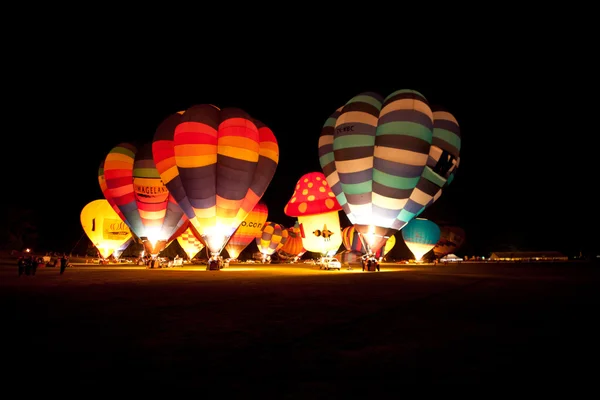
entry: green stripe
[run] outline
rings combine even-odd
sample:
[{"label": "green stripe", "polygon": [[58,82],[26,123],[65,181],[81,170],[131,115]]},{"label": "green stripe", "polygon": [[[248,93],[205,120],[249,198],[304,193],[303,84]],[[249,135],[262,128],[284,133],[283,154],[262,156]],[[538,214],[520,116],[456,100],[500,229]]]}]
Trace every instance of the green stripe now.
[{"label": "green stripe", "polygon": [[363,95],[360,95],[353,97],[347,104],[360,102],[367,103],[374,106],[377,110],[381,110],[382,103],[378,100],[371,96]]},{"label": "green stripe", "polygon": [[362,194],[367,193],[372,191],[372,180],[369,180],[364,182],[353,184],[341,184],[343,193],[346,194],[350,195],[357,194]]},{"label": "green stripe", "polygon": [[409,222],[415,217],[415,214],[412,213],[407,211],[404,209],[403,208],[397,218],[398,220],[403,221],[408,223]]},{"label": "green stripe", "polygon": [[123,147],[116,147],[110,152],[115,153],[117,153],[126,155],[132,158],[132,159],[135,158],[135,153],[128,149]]},{"label": "green stripe", "polygon": [[334,153],[332,152],[328,153],[327,153],[320,157],[319,160],[321,167],[322,167],[328,164],[333,161],[334,161]]},{"label": "green stripe", "polygon": [[414,93],[424,98],[425,98],[425,96],[419,92],[414,90],[408,89],[402,89],[394,92],[387,96],[384,102],[388,99],[398,94],[403,93]]},{"label": "green stripe", "polygon": [[346,204],[347,203],[347,199],[344,193],[341,193],[337,195],[336,198],[340,206],[342,206]]},{"label": "green stripe", "polygon": [[420,177],[414,177],[408,178],[391,175],[381,171],[374,169],[373,176],[373,180],[378,183],[391,188],[400,189],[413,189],[417,184]]},{"label": "green stripe", "polygon": [[402,135],[415,137],[423,140],[429,143],[431,143],[433,135],[432,131],[428,128],[420,124],[408,121],[396,121],[392,122],[388,122],[378,126],[376,133],[377,136],[384,135]]},{"label": "green stripe", "polygon": [[369,135],[362,135],[357,134],[353,135],[342,136],[335,138],[333,145],[334,150],[339,150],[347,148],[364,147],[370,147],[374,146],[375,142],[375,136]]},{"label": "green stripe", "polygon": [[323,126],[324,127],[335,127],[335,126],[337,119],[338,118],[329,117],[331,118],[328,118]]},{"label": "green stripe", "polygon": [[434,128],[433,131],[433,136],[437,138],[439,138],[445,141],[460,150],[461,144],[461,138],[454,133],[445,129],[439,128]]},{"label": "green stripe", "polygon": [[427,165],[423,171],[422,176],[422,177],[432,182],[438,186],[439,187],[443,187],[447,180],[436,173],[428,166]]},{"label": "green stripe", "polygon": [[134,168],[133,171],[133,175],[134,177],[143,178],[159,178],[160,180],[160,175],[157,170],[156,168]]}]

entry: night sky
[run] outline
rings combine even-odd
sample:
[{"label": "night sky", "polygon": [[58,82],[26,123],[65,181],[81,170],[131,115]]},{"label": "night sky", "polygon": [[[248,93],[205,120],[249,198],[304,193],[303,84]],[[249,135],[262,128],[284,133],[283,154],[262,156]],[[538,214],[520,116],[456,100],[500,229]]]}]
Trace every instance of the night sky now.
[{"label": "night sky", "polygon": [[[338,74],[334,69],[318,75],[314,66],[300,71],[284,67],[267,69],[255,74],[199,74],[195,80],[140,74],[133,70],[119,74],[89,75],[67,81],[46,76],[38,77],[35,85],[18,99],[18,121],[10,143],[5,139],[3,165],[5,176],[3,204],[19,208],[33,208],[41,214],[39,246],[50,250],[69,251],[83,235],[79,219],[80,210],[90,201],[103,198],[97,179],[98,166],[109,150],[120,142],[152,140],[156,127],[168,115],[196,104],[211,103],[221,107],[239,107],[272,128],[280,147],[280,161],[275,175],[263,198],[269,209],[269,220],[291,227],[295,220],[282,213],[297,181],[304,173],[320,171],[317,143],[323,123],[334,110],[362,91],[374,91],[386,96],[397,89],[413,89],[422,93],[432,106],[442,105],[456,117],[461,127],[462,145],[460,167],[453,182],[438,201],[421,215],[435,222],[457,224],[466,230],[466,242],[462,254],[488,255],[493,250],[559,250],[569,255],[598,251],[598,236],[591,224],[598,212],[590,182],[593,159],[583,132],[574,128],[572,119],[582,118],[575,111],[579,97],[562,88],[531,79],[528,86],[507,84],[507,80],[481,79],[431,81],[432,86],[421,86],[429,81],[403,79],[401,73],[370,73]],[[350,224],[341,211],[342,226]]]}]

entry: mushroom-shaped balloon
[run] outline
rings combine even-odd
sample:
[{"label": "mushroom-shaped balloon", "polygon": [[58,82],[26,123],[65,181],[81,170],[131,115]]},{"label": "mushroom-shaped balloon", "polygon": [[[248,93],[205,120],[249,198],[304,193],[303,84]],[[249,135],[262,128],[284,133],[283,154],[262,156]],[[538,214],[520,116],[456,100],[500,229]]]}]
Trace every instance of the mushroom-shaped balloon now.
[{"label": "mushroom-shaped balloon", "polygon": [[302,242],[306,250],[324,255],[332,255],[336,253],[342,243],[341,231],[338,211],[342,209],[322,172],[312,172],[302,176],[296,185],[293,195],[284,208],[284,214],[293,217],[297,217],[303,233]]}]

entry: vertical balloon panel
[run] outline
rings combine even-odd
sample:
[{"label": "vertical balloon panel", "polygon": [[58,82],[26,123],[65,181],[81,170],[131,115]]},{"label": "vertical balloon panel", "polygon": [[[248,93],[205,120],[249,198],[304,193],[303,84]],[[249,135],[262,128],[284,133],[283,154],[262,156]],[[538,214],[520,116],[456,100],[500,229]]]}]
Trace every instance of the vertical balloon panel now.
[{"label": "vertical balloon panel", "polygon": [[375,221],[376,226],[388,226],[396,230],[400,229],[415,216],[420,209],[423,199],[429,200],[418,187],[418,183],[427,162],[429,150],[431,146],[433,122],[431,110],[425,98],[418,92],[411,90],[399,90],[389,95],[385,100],[379,118],[375,151],[375,162],[373,198],[373,206],[380,219]]},{"label": "vertical balloon panel", "polygon": [[98,179],[99,185],[104,196],[114,210],[119,216],[123,221],[127,223],[126,218],[116,204],[109,191],[104,173],[104,166],[105,160],[102,160],[98,170]]},{"label": "vertical balloon panel", "polygon": [[137,149],[134,145],[127,143],[121,143],[113,148],[108,154],[105,159],[104,168],[104,174],[109,195],[114,201],[116,205],[124,216],[127,223],[130,228],[136,236],[140,237],[140,232],[143,232],[143,223],[138,210],[134,191],[133,178],[133,166]]},{"label": "vertical balloon panel", "polygon": [[230,257],[236,259],[243,250],[254,240],[262,234],[262,229],[268,217],[268,207],[263,203],[259,202],[238,227],[235,232],[230,238],[225,247]]},{"label": "vertical balloon panel", "polygon": [[282,225],[267,221],[263,227],[261,236],[256,238],[256,243],[259,251],[264,255],[270,255],[284,246],[288,238],[288,231]]}]

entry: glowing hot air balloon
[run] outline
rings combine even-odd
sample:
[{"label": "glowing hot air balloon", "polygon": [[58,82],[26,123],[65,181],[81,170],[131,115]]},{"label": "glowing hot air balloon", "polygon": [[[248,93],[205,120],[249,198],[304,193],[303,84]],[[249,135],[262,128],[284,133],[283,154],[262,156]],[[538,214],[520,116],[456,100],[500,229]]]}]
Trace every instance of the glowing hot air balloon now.
[{"label": "glowing hot air balloon", "polygon": [[[349,226],[342,230],[342,241],[347,251],[356,252],[366,254],[367,251],[364,246],[358,232],[353,226]],[[379,249],[379,250],[373,254],[377,258],[385,256],[396,244],[396,239],[394,235],[391,235],[386,241],[384,246]],[[381,251],[383,248],[383,252]]]},{"label": "glowing hot air balloon", "polygon": [[305,247],[304,249],[299,223],[297,221],[293,227],[287,229],[288,231],[288,238],[284,245],[277,252],[280,258],[287,260],[288,259],[292,259],[296,262],[306,251]]},{"label": "glowing hot air balloon", "polygon": [[255,238],[258,249],[262,255],[263,261],[264,262],[268,256],[272,255],[275,252],[283,247],[287,241],[288,237],[288,230],[279,224],[267,221],[263,226],[262,232],[261,236]]},{"label": "glowing hot air balloon", "polygon": [[153,144],[153,154],[160,176],[206,244],[213,256],[218,256],[234,232],[259,201],[266,190],[275,172],[279,158],[279,147],[272,131],[240,109],[228,108],[221,110],[213,105],[203,104],[190,107],[181,114],[173,114],[160,125],[155,134]]},{"label": "glowing hot air balloon", "polygon": [[127,224],[136,236],[143,240],[147,252],[154,257],[171,241],[180,234],[179,228],[184,230],[187,219],[183,212],[162,182],[152,158],[151,144],[147,144],[138,149],[133,144],[121,143],[112,149],[107,156],[104,165],[104,174],[109,195],[123,214]]},{"label": "glowing hot air balloon", "polygon": [[[131,242],[132,235],[129,228],[115,211],[106,199],[99,199],[88,203],[82,210],[80,214],[81,223],[85,233],[97,249],[102,258],[106,259],[112,254]],[[120,254],[114,254],[116,259]]]},{"label": "glowing hot air balloon", "polygon": [[369,253],[375,253],[387,239],[419,214],[441,194],[440,189],[447,184],[458,164],[458,154],[460,147],[460,139],[457,121],[447,112],[435,116],[424,96],[414,90],[398,90],[384,99],[378,94],[370,92],[359,94],[333,113],[325,123],[319,141],[320,165],[341,207],[359,232]]},{"label": "glowing hot air balloon", "polygon": [[312,172],[302,176],[296,185],[292,196],[284,208],[284,214],[293,217],[297,217],[303,234],[302,239],[303,245],[306,250],[324,255],[331,256],[336,253],[342,243],[339,215],[341,208],[322,172]]},{"label": "glowing hot air balloon", "polygon": [[191,228],[187,228],[183,233],[176,238],[177,242],[184,251],[190,260],[199,252],[204,248],[204,244],[199,240],[193,232]]},{"label": "glowing hot air balloon", "polygon": [[440,229],[438,225],[431,221],[423,218],[415,218],[408,223],[401,231],[404,240],[407,246],[414,256],[416,261],[420,261],[425,254],[434,248],[440,237]]},{"label": "glowing hot air balloon", "polygon": [[230,238],[225,248],[228,253],[230,258],[237,259],[242,251],[254,240],[262,234],[262,229],[264,224],[267,220],[268,212],[267,206],[263,203],[259,202],[239,226],[235,232]]},{"label": "glowing hot air balloon", "polygon": [[105,198],[111,206],[123,221],[126,222],[126,218],[125,217],[119,208],[116,204],[108,188],[106,183],[106,179],[104,175],[104,160],[102,160],[100,166],[98,170],[98,181],[102,192]]}]

